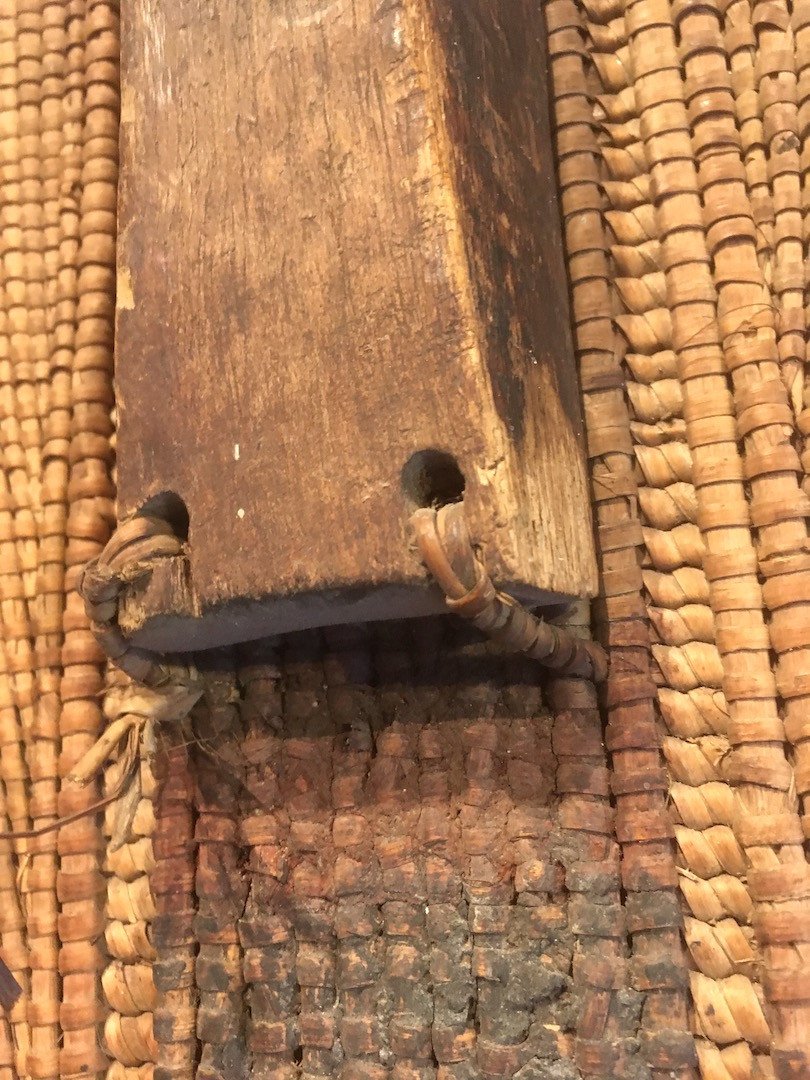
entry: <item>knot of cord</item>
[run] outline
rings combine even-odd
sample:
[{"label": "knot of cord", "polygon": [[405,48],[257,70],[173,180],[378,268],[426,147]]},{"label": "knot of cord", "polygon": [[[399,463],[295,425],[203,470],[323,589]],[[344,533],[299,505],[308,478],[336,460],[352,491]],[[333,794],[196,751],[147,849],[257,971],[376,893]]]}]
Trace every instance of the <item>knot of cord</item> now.
[{"label": "knot of cord", "polygon": [[184,552],[184,542],[177,537],[169,523],[157,517],[138,515],[118,526],[110,540],[99,556],[88,563],[84,569],[79,586],[92,632],[107,657],[137,683],[158,690],[186,687],[195,680],[191,670],[132,644],[121,631],[118,619],[120,598],[127,587],[151,574],[156,560],[179,555]]}]

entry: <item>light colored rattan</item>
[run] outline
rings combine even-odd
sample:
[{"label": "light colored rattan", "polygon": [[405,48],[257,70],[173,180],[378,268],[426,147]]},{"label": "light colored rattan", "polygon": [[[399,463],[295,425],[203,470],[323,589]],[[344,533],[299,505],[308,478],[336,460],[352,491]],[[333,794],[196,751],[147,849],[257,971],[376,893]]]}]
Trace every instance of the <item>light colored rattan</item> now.
[{"label": "light colored rattan", "polygon": [[[611,246],[611,310],[622,339],[614,345],[623,360],[639,480],[649,618],[660,643],[652,646],[659,670],[658,706],[669,733],[664,742],[682,871],[687,943],[696,970],[691,985],[700,1062],[705,1076],[783,1073],[790,1055],[799,1071],[809,1069],[810,1022],[805,975],[810,894],[801,823],[807,714],[803,703],[808,623],[804,602],[807,503],[799,487],[801,472],[792,444],[803,381],[804,345],[800,138],[796,100],[796,50],[787,3],[696,5],[653,1],[586,3],[586,32],[581,44],[598,82],[591,99],[605,196],[602,213]],[[593,276],[573,293],[582,310],[589,310],[605,286]],[[581,222],[568,218],[570,265],[579,254],[569,239]],[[781,657],[774,673],[771,649]]]}]

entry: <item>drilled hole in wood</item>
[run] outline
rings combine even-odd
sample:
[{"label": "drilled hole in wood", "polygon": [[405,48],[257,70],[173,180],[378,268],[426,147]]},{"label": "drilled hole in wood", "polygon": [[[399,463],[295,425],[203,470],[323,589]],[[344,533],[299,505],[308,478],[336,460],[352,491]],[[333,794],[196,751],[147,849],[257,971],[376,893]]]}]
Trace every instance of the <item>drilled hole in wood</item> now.
[{"label": "drilled hole in wood", "polygon": [[423,508],[431,507],[436,508],[462,500],[465,488],[465,478],[455,458],[449,453],[435,449],[424,449],[413,454],[402,469],[401,478],[402,489],[406,496],[415,506]]},{"label": "drilled hole in wood", "polygon": [[183,499],[173,491],[166,491],[158,494],[149,499],[141,506],[138,512],[140,516],[156,517],[169,523],[176,535],[184,541],[188,540],[190,524],[190,517],[188,509]]}]

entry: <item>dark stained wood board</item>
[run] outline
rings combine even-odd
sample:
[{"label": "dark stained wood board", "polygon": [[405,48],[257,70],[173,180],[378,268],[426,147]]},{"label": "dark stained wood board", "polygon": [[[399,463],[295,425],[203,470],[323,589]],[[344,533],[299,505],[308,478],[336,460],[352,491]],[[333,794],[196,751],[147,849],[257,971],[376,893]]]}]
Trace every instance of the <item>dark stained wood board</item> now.
[{"label": "dark stained wood board", "polygon": [[470,527],[498,584],[537,601],[593,593],[597,583],[548,111],[544,35],[537,0],[174,0],[133,0],[122,11],[122,153],[117,340],[120,517],[127,517],[163,491],[179,495],[190,515],[190,564],[166,565],[123,606],[123,628],[153,647],[198,647],[318,624],[422,614],[440,606],[408,539],[407,518],[422,494],[402,482],[402,470],[415,453],[433,449],[453,456],[463,474]]}]

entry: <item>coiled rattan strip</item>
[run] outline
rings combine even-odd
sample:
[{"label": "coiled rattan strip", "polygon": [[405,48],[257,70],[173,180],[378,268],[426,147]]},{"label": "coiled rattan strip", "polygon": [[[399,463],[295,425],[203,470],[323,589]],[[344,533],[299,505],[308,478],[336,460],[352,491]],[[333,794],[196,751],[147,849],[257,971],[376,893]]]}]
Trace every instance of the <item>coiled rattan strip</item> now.
[{"label": "coiled rattan strip", "polygon": [[[773,216],[773,253],[767,270],[776,318],[777,347],[782,375],[794,413],[798,415],[802,407],[805,331],[804,293],[805,282],[800,150],[801,146],[797,92],[797,43],[791,23],[791,5],[775,5],[768,0],[758,0],[753,5],[752,18],[756,41],[756,66],[758,109],[766,158],[769,201]],[[726,18],[732,22],[735,5],[730,5]]]},{"label": "coiled rattan strip", "polygon": [[[746,153],[746,128],[736,126],[734,116],[724,112],[702,121],[708,135],[699,153],[707,158],[698,172],[709,221],[721,214],[708,233],[719,300],[719,324],[734,395],[734,410],[743,445],[746,475],[750,482],[752,523],[755,527],[760,570],[766,579],[763,595],[770,617],[771,642],[778,657],[777,688],[784,701],[785,733],[794,750],[796,788],[804,801],[810,771],[810,723],[807,712],[806,670],[810,659],[810,626],[807,615],[808,567],[806,558],[808,501],[798,484],[800,467],[793,449],[793,418],[786,392],[780,385],[776,341],[778,327],[770,290],[757,264],[753,235],[756,224],[740,174],[740,157]],[[736,49],[740,32],[754,16],[746,2],[740,1],[703,17],[721,25],[730,50]],[[772,23],[788,26],[790,14],[786,4],[773,4],[763,9]],[[746,91],[751,110],[760,108],[755,86]],[[730,100],[733,88],[727,74],[718,91]],[[761,140],[766,140],[764,120],[757,115],[754,124]],[[771,58],[757,61],[757,73],[772,65]],[[791,75],[787,70],[786,97],[790,96]],[[695,114],[695,131],[701,118]],[[790,131],[783,136],[790,143]]]},{"label": "coiled rattan strip", "polygon": [[[31,567],[30,545],[25,535],[32,536],[30,498],[26,477],[26,463],[15,397],[16,373],[12,351],[15,323],[21,315],[7,300],[0,329],[0,439],[4,461],[0,517],[0,606],[4,627],[2,652],[3,678],[3,722],[0,736],[3,770],[5,811],[9,825],[14,829],[31,827],[28,802],[28,760],[23,731],[32,726],[32,688],[35,666],[31,645],[32,628],[25,596]],[[9,263],[16,268],[17,296],[24,287],[23,259],[20,226],[20,189],[16,33],[15,6],[6,4],[0,10],[0,153],[4,166],[0,175],[0,253],[7,275]],[[31,979],[27,935],[28,912],[21,896],[15,906],[19,914],[21,940],[10,939],[12,921],[2,936],[10,967],[26,993],[30,993]],[[16,1064],[21,1071],[27,1068],[32,1046],[27,1003],[23,998],[11,1013],[19,1049]],[[8,888],[17,892],[16,876],[21,863],[7,860]]]},{"label": "coiled rattan strip", "polygon": [[[729,749],[727,737],[710,734],[706,728],[680,727],[682,710],[677,703],[688,701],[687,692],[706,694],[719,693],[722,682],[722,667],[715,645],[715,622],[708,601],[708,585],[700,567],[678,582],[671,574],[646,571],[644,584],[653,585],[662,607],[647,607],[661,645],[653,648],[665,683],[670,689],[669,708],[662,711],[671,733],[664,745],[671,778],[681,779],[675,835],[683,865],[700,879],[717,885],[719,877],[744,873],[744,856],[732,832],[733,812],[721,817],[710,812],[698,786],[703,780],[711,782],[714,808],[719,788],[721,807],[726,810],[735,803],[731,787],[720,781],[718,765]],[[691,980],[697,1017],[710,1011],[713,998],[721,999],[734,1016],[757,1001],[751,978],[754,956],[748,944],[749,963],[731,967],[718,962],[718,955],[726,957],[722,943],[730,936],[734,942],[747,942],[742,924],[729,909],[719,923],[693,917],[687,920],[686,942],[695,965],[705,978]],[[675,474],[667,460],[672,454],[678,463],[678,476],[692,478],[692,462],[685,443],[663,442],[652,458],[643,446],[636,447],[648,486],[640,488],[641,505],[649,524],[663,531],[673,524],[669,502],[652,497],[659,490],[655,482],[666,484]],[[678,481],[681,506],[696,514],[695,487],[683,480]],[[740,1037],[738,1051],[751,1065],[753,1050],[746,1038],[747,1030],[735,1025]],[[722,978],[731,974],[740,975],[734,996],[725,994]],[[711,1044],[705,1036],[697,1043],[702,1062]],[[714,896],[721,901],[725,895],[720,887]],[[725,731],[725,710],[718,715]]]},{"label": "coiled rattan strip", "polygon": [[[678,434],[678,428],[668,431],[661,425],[681,411],[680,389],[670,381],[660,381],[660,376],[672,373],[669,357],[669,321],[662,316],[661,275],[656,272],[646,276],[639,282],[625,281],[621,290],[623,300],[633,317],[625,317],[623,328],[628,338],[628,348],[643,350],[630,353],[629,365],[634,374],[647,375],[651,390],[632,382],[627,385],[634,414],[648,432],[660,430],[656,443]],[[651,487],[640,487],[639,492],[642,511],[652,512],[661,511],[669,517],[662,522],[657,515],[653,524],[664,530],[691,517],[691,496],[683,481],[691,479],[691,460],[687,452],[676,465],[677,472],[665,467],[666,476],[680,486],[676,492],[687,497],[675,519],[670,505],[663,504]],[[684,540],[669,553],[663,541],[668,539],[666,531],[644,531],[654,561],[664,565],[677,565],[700,557],[700,543],[694,544],[694,554],[689,554],[693,536],[697,540],[696,530],[681,532]],[[624,231],[628,240],[633,236],[633,227],[643,200],[638,199],[626,210],[619,204],[612,213],[611,224]],[[656,448],[658,461],[665,466],[665,455],[673,444],[665,442]],[[614,44],[610,37],[603,37],[603,47],[613,50]],[[634,179],[633,186],[639,191],[644,190],[644,184]],[[625,162],[623,176],[632,176]],[[641,244],[650,245],[641,233]],[[644,361],[645,351],[650,352],[649,361]],[[647,261],[644,270],[652,269]],[[622,248],[625,257],[629,247]],[[608,198],[613,193],[608,185]]]},{"label": "coiled rattan strip", "polygon": [[[105,815],[107,892],[108,905],[119,907],[107,923],[105,935],[109,958],[102,976],[102,986],[110,1012],[105,1021],[105,1043],[115,1058],[121,1080],[140,1080],[144,1068],[151,1069],[155,1055],[155,1042],[150,1036],[156,997],[152,967],[156,954],[149,935],[153,911],[149,878],[155,866],[153,847],[155,779],[152,770],[155,736],[154,725],[149,725],[142,738],[139,769],[123,796],[108,808]],[[129,714],[134,706],[132,689],[125,677],[113,672],[105,703],[105,716],[110,724]],[[115,789],[120,782],[125,761],[117,761],[106,770],[105,790]],[[133,1027],[140,1032],[146,1032],[146,1039],[134,1044],[125,1037]],[[130,904],[120,905],[121,896],[130,896]]]},{"label": "coiled rattan strip", "polygon": [[[68,452],[65,582],[60,775],[63,779],[59,802],[60,817],[91,807],[98,795],[94,782],[83,788],[68,780],[76,764],[94,744],[104,725],[101,702],[104,686],[103,657],[90,634],[77,585],[82,565],[105,543],[113,517],[112,450],[108,437],[88,441],[88,432],[108,433],[112,393],[113,287],[115,248],[114,213],[96,214],[87,203],[95,180],[118,175],[118,13],[116,0],[86,0],[82,5],[69,0],[66,12],[70,77],[82,95],[81,160],[75,288],[75,331],[71,379],[72,424]],[[62,987],[60,1074],[68,1077],[105,1070],[107,1059],[103,1051],[100,976],[105,962],[93,945],[104,933],[103,890],[94,897],[63,903],[60,922]],[[58,842],[61,858],[60,879],[99,880],[104,863],[104,839],[92,816],[60,829]],[[83,1008],[67,1011],[67,1002],[86,1002]]]},{"label": "coiled rattan strip", "polygon": [[[10,587],[4,591],[4,681],[11,691],[3,706],[15,710],[22,721],[18,729],[6,711],[2,741],[6,801],[10,827],[47,825],[58,813],[60,687],[65,512],[70,493],[67,486],[69,413],[72,403],[72,348],[62,350],[56,313],[62,285],[74,280],[78,250],[78,213],[71,214],[72,188],[81,177],[81,143],[86,124],[84,60],[84,1],[9,0],[0,6],[0,43],[3,201],[0,217],[5,294],[2,334],[3,389],[0,416],[5,463],[3,576]],[[98,1051],[96,994],[84,975],[100,963],[93,940],[99,929],[98,877],[68,845],[57,876],[56,833],[14,843],[19,853],[17,884],[25,905],[31,978],[23,977],[29,1004],[17,1006],[28,1027],[15,1023],[18,1068],[23,1074],[44,1077],[86,1074],[104,1062]],[[83,910],[84,939],[76,937],[78,908]],[[51,420],[62,425],[63,439],[54,441]],[[19,949],[11,947],[10,954],[20,963]]]},{"label": "coiled rattan strip", "polygon": [[[654,446],[647,448],[645,480],[639,491],[641,509],[651,527],[643,529],[649,560],[658,570],[659,581],[663,572],[691,568],[700,573],[704,546],[696,524],[696,502],[692,478],[692,461],[679,427],[663,426],[683,414],[680,383],[660,380],[658,365],[639,362],[644,354],[667,358],[672,350],[671,321],[665,309],[664,278],[657,269],[638,280],[626,279],[619,291],[628,313],[619,319],[631,358],[627,365],[637,381],[628,383],[629,398],[637,421],[643,424],[645,432],[659,431]],[[710,641],[695,641],[690,633],[677,642],[666,638],[661,646],[653,646],[663,679],[674,689],[684,691],[704,690],[707,678],[716,688],[723,674],[713,642],[713,627],[704,617],[702,626],[711,630]],[[636,232],[640,210],[646,205],[638,199],[632,207],[615,206],[611,214],[611,227],[642,245],[658,239],[655,217],[649,204],[644,229]],[[710,844],[685,846],[687,837],[702,838],[703,833],[675,831],[684,863],[703,880],[711,879],[719,869]],[[708,977],[692,988],[708,1008],[713,994],[723,997],[720,986]],[[673,508],[674,499],[662,500],[653,484],[658,475],[679,494],[679,504]],[[641,177],[645,158],[640,154],[635,157],[636,167],[624,162],[622,176],[629,177],[633,167]],[[665,618],[655,619],[654,609],[650,613],[659,633],[668,627]],[[637,134],[629,117],[625,122],[629,139]],[[609,114],[612,102],[600,96],[601,107]],[[616,44],[607,36],[602,45],[613,50]],[[672,720],[672,712],[664,711],[664,719]],[[647,375],[649,388],[638,378]],[[628,81],[632,75],[628,56]],[[673,438],[680,438],[680,443],[668,442]],[[670,751],[674,740],[667,740]]]},{"label": "coiled rattan strip", "polygon": [[[14,352],[18,376],[14,396],[21,411],[20,426],[25,445],[29,492],[35,509],[37,529],[34,539],[37,572],[29,577],[32,594],[27,597],[32,616],[36,672],[37,724],[27,737],[27,755],[31,777],[29,801],[33,829],[55,820],[57,809],[59,739],[58,716],[62,596],[46,608],[43,563],[48,554],[43,536],[44,514],[42,475],[50,376],[50,341],[46,315],[50,266],[46,265],[45,250],[58,228],[58,207],[55,223],[52,200],[46,220],[46,185],[50,181],[49,194],[53,194],[53,176],[59,184],[61,145],[54,146],[46,131],[45,70],[45,16],[43,0],[31,0],[17,5],[15,39],[17,44],[21,188],[25,209],[22,231],[24,320]],[[22,889],[30,910],[38,913],[29,933],[32,970],[31,997],[43,1005],[32,1025],[32,1061],[55,1077],[61,1038],[60,1005],[62,987],[59,973],[56,834],[52,833],[29,846],[32,890]],[[61,894],[84,892],[84,883],[71,880]]]},{"label": "coiled rattan strip", "polygon": [[[633,470],[630,422],[623,396],[624,379],[614,348],[613,310],[600,184],[603,173],[602,155],[596,142],[590,95],[596,90],[585,62],[585,22],[610,36],[619,12],[616,4],[588,5],[585,17],[573,2],[554,0],[546,4],[562,203],[571,281],[577,349],[584,399],[604,597],[603,606],[597,613],[609,652],[611,669],[606,698],[608,719],[607,738],[612,757],[617,808],[617,833],[623,849],[623,884],[630,902],[641,911],[656,898],[677,910],[677,881],[663,791],[653,777],[660,777],[660,744],[654,708],[655,690],[650,673],[650,656],[637,550],[641,541],[636,512],[638,492]],[[689,1076],[694,1052],[687,1030],[682,948],[676,926],[654,918],[643,932],[630,927],[630,983],[646,992],[645,1037],[648,1059],[655,1070]],[[621,51],[611,65],[619,100],[622,94]],[[615,179],[632,181],[637,171],[631,168],[626,174],[614,173]],[[617,163],[631,156],[617,147]],[[651,781],[643,793],[642,775]],[[661,1047],[669,1039],[670,1053]],[[651,324],[650,341],[657,339]]]},{"label": "coiled rattan strip", "polygon": [[[708,279],[709,250],[716,254],[709,228],[709,249],[700,250],[703,220],[709,221],[718,188],[708,186],[704,173],[693,174],[692,156],[713,136],[713,129],[700,127],[702,110],[707,109],[707,125],[718,123],[714,99],[697,97],[688,116],[684,96],[660,77],[663,70],[678,70],[672,14],[665,3],[639,3],[632,6],[634,55],[646,76],[643,86],[637,69],[635,87],[645,98],[641,126],[660,198],[657,213],[667,241],[663,248],[685,400],[687,428],[696,469],[699,520],[707,546],[706,568],[717,625],[717,638],[724,661],[724,685],[730,709],[730,735],[736,747],[727,769],[746,815],[737,817],[735,828],[753,869],[757,867],[772,834],[771,852],[784,864],[787,883],[797,858],[805,871],[799,838],[788,826],[795,811],[788,794],[772,787],[774,778],[790,772],[779,746],[772,743],[782,729],[776,711],[761,598],[755,578],[756,560],[743,558],[740,542],[745,545],[747,511],[738,465],[730,468],[736,454],[733,429],[728,428],[726,459],[718,453],[725,430],[721,420],[735,412],[724,382],[722,360],[713,331],[713,284],[718,284],[720,325],[723,331],[723,281]],[[701,42],[705,52],[714,40],[703,10],[684,9],[680,30],[688,92],[693,53],[683,43]],[[786,1042],[776,1046],[776,1068],[784,1067],[780,1052],[801,1053],[801,1005],[775,1014],[777,1030]],[[760,913],[789,898],[778,892],[755,895]],[[771,830],[742,829],[753,814],[775,822]],[[762,674],[755,684],[742,676],[741,664],[749,674],[758,657]],[[763,693],[770,683],[771,722],[763,721]],[[748,591],[731,592],[734,574],[742,581],[748,574]],[[764,948],[766,963],[784,964],[783,955]],[[696,187],[701,187],[707,208],[701,216]],[[702,418],[712,416],[714,436],[701,426]],[[716,81],[722,83],[721,73],[709,69]],[[694,79],[708,74],[705,63]],[[706,162],[717,168],[717,155]],[[776,829],[775,814],[785,827]]]}]

